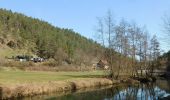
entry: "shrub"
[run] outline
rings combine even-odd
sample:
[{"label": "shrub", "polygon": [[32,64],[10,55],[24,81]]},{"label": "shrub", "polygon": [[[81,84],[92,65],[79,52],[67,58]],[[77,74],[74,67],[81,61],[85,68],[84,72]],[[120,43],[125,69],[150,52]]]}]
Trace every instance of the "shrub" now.
[{"label": "shrub", "polygon": [[25,69],[25,67],[35,66],[34,65],[34,63],[32,62],[23,62],[15,61],[10,59],[10,60],[2,58],[0,58],[0,66],[9,67],[16,67],[20,69]]},{"label": "shrub", "polygon": [[58,64],[54,59],[50,59],[47,61],[42,63],[43,67],[44,66],[54,67],[58,65]]},{"label": "shrub", "polygon": [[55,54],[54,59],[56,64],[58,65],[62,65],[62,61],[63,61],[68,58],[68,56],[63,50],[59,48]]}]

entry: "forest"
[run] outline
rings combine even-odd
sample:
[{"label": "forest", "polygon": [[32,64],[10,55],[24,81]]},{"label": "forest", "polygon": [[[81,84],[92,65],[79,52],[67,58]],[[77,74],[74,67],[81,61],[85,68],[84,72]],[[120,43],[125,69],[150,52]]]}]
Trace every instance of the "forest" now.
[{"label": "forest", "polygon": [[0,9],[0,43],[1,45],[5,45],[10,48],[14,50],[20,50],[20,55],[30,55],[30,54],[49,59],[50,58],[54,59],[55,61],[55,65],[61,65],[62,61],[66,61],[68,63],[72,63],[78,65],[82,63],[88,65],[91,60],[91,59],[95,58],[99,53],[100,55],[100,49],[103,48],[101,45],[91,39],[88,39],[78,33],[75,32],[71,29],[63,29],[53,26],[47,22],[34,18],[28,17],[22,14],[9,11],[4,9]]}]

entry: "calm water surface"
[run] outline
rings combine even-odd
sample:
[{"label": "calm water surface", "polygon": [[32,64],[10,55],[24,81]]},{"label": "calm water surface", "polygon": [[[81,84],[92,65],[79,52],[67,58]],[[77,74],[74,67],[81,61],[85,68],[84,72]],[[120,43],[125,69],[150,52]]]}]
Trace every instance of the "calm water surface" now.
[{"label": "calm water surface", "polygon": [[43,95],[30,98],[22,98],[25,100],[170,100],[170,80],[160,79],[156,81],[156,83],[145,84],[141,84],[133,86],[131,85],[132,86],[111,87],[113,86],[100,88],[93,89],[74,91],[75,92],[61,93],[59,95],[59,93],[47,95]]}]

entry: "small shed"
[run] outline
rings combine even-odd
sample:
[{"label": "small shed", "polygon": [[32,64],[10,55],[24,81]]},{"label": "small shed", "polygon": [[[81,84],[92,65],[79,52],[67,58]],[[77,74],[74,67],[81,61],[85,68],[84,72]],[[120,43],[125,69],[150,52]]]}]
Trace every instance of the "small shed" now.
[{"label": "small shed", "polygon": [[97,67],[101,69],[108,69],[109,68],[108,63],[106,60],[99,60],[98,64],[97,62]]}]

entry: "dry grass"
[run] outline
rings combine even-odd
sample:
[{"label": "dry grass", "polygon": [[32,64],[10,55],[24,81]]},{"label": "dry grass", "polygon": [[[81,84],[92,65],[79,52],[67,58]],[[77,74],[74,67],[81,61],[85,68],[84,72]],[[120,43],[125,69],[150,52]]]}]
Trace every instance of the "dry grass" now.
[{"label": "dry grass", "polygon": [[90,71],[91,69],[91,67],[84,67],[73,65],[62,65],[53,67],[49,66],[45,66],[40,64],[38,66],[38,64],[34,66],[24,67],[24,70],[33,71],[54,71],[52,72],[56,71],[54,72],[59,71]]},{"label": "dry grass", "polygon": [[24,70],[28,67],[36,65],[32,62],[22,62],[16,61],[12,59],[2,58],[0,56],[0,66],[2,66],[14,68],[14,67],[20,69]]},{"label": "dry grass", "polygon": [[87,71],[91,70],[91,67],[87,66],[83,66],[73,65],[72,64],[68,65],[60,65],[56,66],[58,65],[46,64],[50,62],[47,61],[39,63],[35,63],[30,61],[24,62],[16,61],[12,59],[1,58],[0,56],[0,66],[11,67],[11,68],[16,67],[19,69],[23,70],[36,71],[80,71],[84,70],[82,71]]},{"label": "dry grass", "polygon": [[[102,78],[88,78],[84,79],[71,80],[61,81],[56,81],[37,83],[30,83],[20,84],[8,85],[3,85],[1,86],[2,90],[2,97],[0,97],[4,99],[16,97],[29,96],[33,96],[33,95],[49,93],[55,92],[68,91],[80,89],[90,87],[92,87],[101,86],[114,84],[112,83],[114,82],[108,79]],[[115,82],[116,84],[116,81]]]}]

